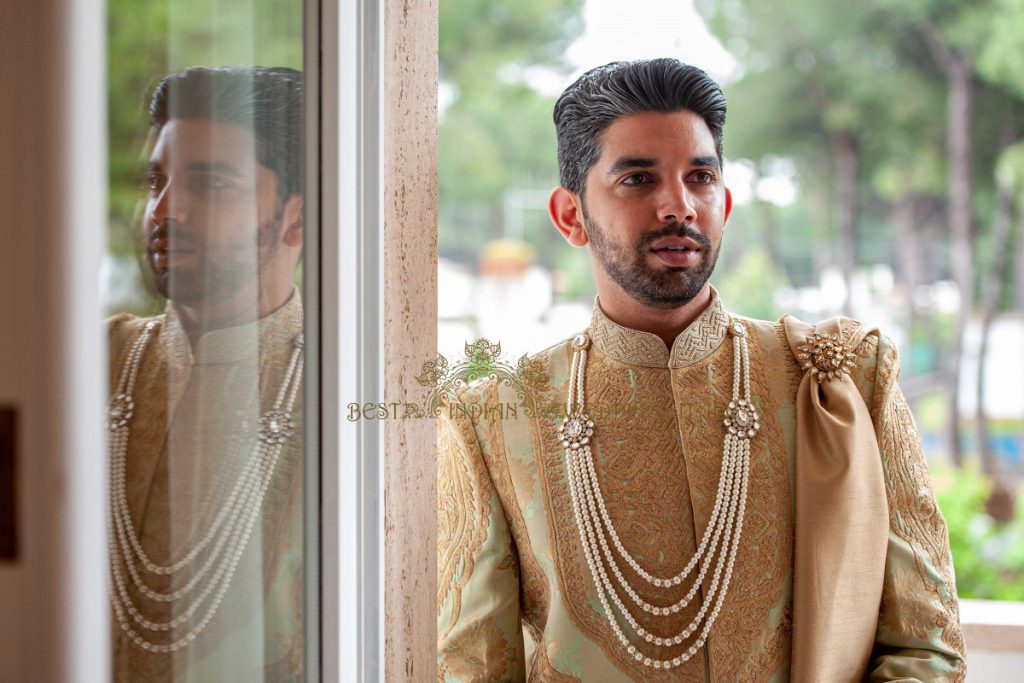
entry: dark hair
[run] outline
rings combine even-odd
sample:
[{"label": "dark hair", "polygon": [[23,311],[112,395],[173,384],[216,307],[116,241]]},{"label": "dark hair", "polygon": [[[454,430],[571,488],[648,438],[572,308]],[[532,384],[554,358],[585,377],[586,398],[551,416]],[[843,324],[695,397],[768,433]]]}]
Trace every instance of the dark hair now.
[{"label": "dark hair", "polygon": [[713,136],[719,163],[722,159],[722,142],[726,113],[726,102],[719,85],[702,70],[670,57],[628,62],[618,61],[592,69],[584,74],[562,93],[554,108],[561,185],[580,195],[584,195],[586,175],[600,156],[600,134],[617,119],[630,115],[649,111],[671,113],[689,109],[703,118]]},{"label": "dark hair", "polygon": [[239,125],[253,132],[256,139],[256,157],[259,163],[276,173],[279,197],[282,201],[303,191],[303,92],[301,72],[287,68],[245,67],[197,67],[164,77],[154,90],[149,110],[151,126],[158,131],[171,119],[205,118]]}]

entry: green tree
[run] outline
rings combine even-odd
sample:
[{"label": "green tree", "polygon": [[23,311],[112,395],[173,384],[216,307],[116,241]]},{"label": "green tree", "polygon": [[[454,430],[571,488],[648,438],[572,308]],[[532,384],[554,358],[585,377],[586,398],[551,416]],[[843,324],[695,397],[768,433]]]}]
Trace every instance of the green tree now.
[{"label": "green tree", "polygon": [[937,468],[934,474],[937,500],[947,523],[959,597],[1024,601],[1024,506],[1017,505],[1014,517],[1006,522],[995,522],[985,511],[985,504],[992,489],[992,481],[976,467],[968,466],[961,469]]},{"label": "green tree", "polygon": [[773,319],[777,317],[774,297],[775,293],[789,285],[787,278],[766,250],[755,246],[744,251],[738,263],[722,275],[718,287],[722,300],[729,302],[735,312],[748,317],[763,319]]},{"label": "green tree", "polygon": [[[727,151],[756,161],[781,155],[798,161],[807,204],[828,209],[808,212],[829,218],[829,230],[806,226],[815,243],[832,234],[835,250],[808,245],[837,259],[847,277],[870,256],[890,261],[901,278],[911,325],[917,324],[912,295],[918,285],[953,276],[963,301],[943,370],[948,385],[959,386],[963,331],[974,309],[989,310],[1001,297],[1010,232],[995,176],[996,159],[1017,137],[1005,133],[1021,115],[1020,81],[1022,12],[1020,0],[993,0],[969,4],[947,0],[874,0],[850,6],[801,0],[780,7],[744,0],[708,6],[713,25],[744,66],[744,77],[729,89],[731,116]],[[948,392],[950,449],[960,462],[960,423],[955,390]]]},{"label": "green tree", "polygon": [[890,43],[873,38],[888,31],[868,3],[842,7],[842,21],[837,21],[837,4],[800,0],[780,6],[744,0],[707,6],[710,22],[744,66],[745,76],[726,89],[731,111],[727,144],[728,154],[752,159],[756,164],[777,155],[798,160],[803,188],[821,225],[810,226],[809,234],[818,242],[835,245],[821,251],[817,267],[838,264],[848,284],[861,258],[864,244],[864,180],[873,173],[879,157],[914,159],[887,147],[895,138],[897,147],[916,143],[930,130],[934,109],[927,109],[928,100],[902,96],[918,84]]},{"label": "green tree", "polygon": [[[486,242],[506,234],[506,193],[517,188],[546,189],[557,185],[555,139],[551,116],[554,101],[529,85],[531,72],[542,69],[566,76],[569,69],[563,58],[564,51],[581,30],[581,0],[526,0],[514,3],[483,0],[462,0],[440,3],[439,62],[443,107],[439,124],[440,249],[443,254],[468,259],[474,257]],[[529,241],[539,243],[541,258],[550,266],[558,259],[559,240],[541,212],[531,212],[526,222]]]}]

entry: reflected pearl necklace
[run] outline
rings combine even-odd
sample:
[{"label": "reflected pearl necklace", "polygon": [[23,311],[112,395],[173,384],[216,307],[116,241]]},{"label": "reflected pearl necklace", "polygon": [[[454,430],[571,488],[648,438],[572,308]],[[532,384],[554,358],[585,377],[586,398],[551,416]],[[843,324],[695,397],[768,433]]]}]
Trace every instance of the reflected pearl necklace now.
[{"label": "reflected pearl necklace", "polygon": [[[281,451],[297,428],[291,415],[301,381],[303,336],[297,335],[286,372],[272,408],[262,416],[254,451],[204,536],[180,558],[165,565],[153,562],[144,551],[128,510],[126,487],[126,459],[130,422],[134,412],[133,392],[142,356],[158,322],[149,321],[127,355],[117,388],[109,402],[108,416],[110,463],[108,538],[112,579],[111,601],[121,629],[134,644],[144,650],[159,653],[174,652],[194,641],[210,622],[220,606],[250,538]],[[169,621],[155,622],[145,619],[129,593],[119,556],[138,592],[151,602],[164,603],[177,601],[189,596],[192,600]],[[158,591],[146,584],[140,569],[157,576],[174,576],[180,572],[190,577],[182,587],[168,592]],[[171,633],[199,612],[206,602],[206,607],[198,620],[181,635],[165,643],[155,642],[138,630]],[[200,590],[200,582],[212,571],[212,576]],[[200,555],[209,548],[209,552],[200,560]]]},{"label": "reflected pearl necklace", "polygon": [[[694,555],[680,572],[670,577],[656,576],[642,567],[623,545],[608,513],[601,491],[590,445],[596,425],[585,413],[584,379],[589,338],[586,334],[577,335],[572,342],[573,353],[565,418],[558,428],[558,437],[565,449],[568,484],[583,551],[608,623],[617,640],[637,662],[654,669],[672,669],[685,663],[702,648],[720,611],[729,587],[743,526],[749,473],[750,441],[760,429],[759,417],[751,399],[749,357],[746,328],[739,321],[731,321],[728,326],[733,345],[733,391],[724,418],[725,433],[720,479],[710,519]],[[649,614],[664,616],[676,614],[690,604],[702,584],[716,552],[718,556],[708,591],[695,617],[681,632],[664,636],[656,635],[644,629],[622,599],[609,573],[635,606]],[[660,588],[678,587],[685,582],[702,558],[706,558],[685,595],[673,603],[660,606],[645,601],[623,573],[609,544],[645,583]],[[694,642],[678,655],[669,659],[653,658],[642,653],[623,631],[609,603],[609,598],[623,618],[643,642],[661,647],[682,645],[695,635]]]}]

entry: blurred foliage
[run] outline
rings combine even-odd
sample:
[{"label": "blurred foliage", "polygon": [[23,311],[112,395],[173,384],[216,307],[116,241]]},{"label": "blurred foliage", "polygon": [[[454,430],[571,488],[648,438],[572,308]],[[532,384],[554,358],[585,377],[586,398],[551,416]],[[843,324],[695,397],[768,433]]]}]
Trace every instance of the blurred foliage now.
[{"label": "blurred foliage", "polygon": [[967,466],[958,470],[946,467],[936,467],[933,472],[938,502],[947,523],[954,562],[958,592],[961,599],[969,598],[1024,601],[1024,507],[1018,495],[1014,518],[1007,522],[997,522],[985,512],[985,503],[992,490],[993,482],[976,467]]},{"label": "blurred foliage", "polygon": [[[522,0],[514,3],[489,0],[443,0],[439,7],[439,59],[442,105],[439,120],[439,187],[440,203],[439,248],[442,254],[456,260],[471,261],[487,241],[506,236],[504,194],[512,188],[549,189],[558,184],[555,139],[551,116],[554,102],[529,85],[531,73],[564,74],[569,70],[562,55],[582,29],[582,0]],[[540,262],[550,267],[560,259],[559,254],[569,250],[553,228],[536,234]]]},{"label": "blurred foliage", "polygon": [[[899,200],[916,203],[916,223],[942,225],[950,174],[963,175],[963,169],[947,168],[947,85],[931,37],[974,65],[973,208],[977,221],[976,278],[983,281],[997,246],[985,240],[994,214],[997,163],[1016,166],[1021,158],[1006,154],[1005,127],[1024,136],[1024,78],[1024,0],[988,0],[972,3],[949,0],[870,0],[852,5],[806,0],[777,5],[748,0],[728,0],[724,2],[697,2],[711,28],[742,65],[742,77],[725,88],[731,113],[726,136],[726,154],[754,161],[780,156],[797,161],[803,194],[800,200],[825,207],[815,218],[826,227],[817,244],[825,244],[828,262],[838,260],[836,167],[838,134],[853,140],[857,155],[857,261],[860,266],[885,261],[901,272],[906,249],[897,240],[901,225],[892,219]],[[919,244],[926,283],[949,277],[947,244]]]},{"label": "blurred foliage", "polygon": [[585,258],[578,250],[571,248],[565,248],[558,251],[559,258],[554,267],[560,273],[563,280],[560,288],[563,295],[570,299],[586,301],[593,301],[597,293],[589,258]]},{"label": "blurred foliage", "polygon": [[774,297],[776,292],[789,286],[785,273],[781,271],[778,263],[773,260],[767,250],[756,245],[745,250],[735,266],[721,273],[718,289],[723,301],[729,302],[730,309],[743,316],[760,319],[773,319],[778,317]]},{"label": "blurred foliage", "polygon": [[977,61],[980,72],[987,78],[1004,85],[1014,91],[1018,97],[1024,98],[1024,50],[1021,46],[1021,36],[1024,29],[1024,0],[994,0],[994,2],[982,3],[975,11],[979,12],[978,22],[984,39],[980,43]]},{"label": "blurred foliage", "polygon": [[439,63],[442,80],[471,90],[492,85],[493,77],[501,68],[510,65],[525,67],[537,65],[564,66],[563,52],[582,29],[582,0],[520,0],[516,2],[496,2],[492,0],[444,0],[439,6]]}]

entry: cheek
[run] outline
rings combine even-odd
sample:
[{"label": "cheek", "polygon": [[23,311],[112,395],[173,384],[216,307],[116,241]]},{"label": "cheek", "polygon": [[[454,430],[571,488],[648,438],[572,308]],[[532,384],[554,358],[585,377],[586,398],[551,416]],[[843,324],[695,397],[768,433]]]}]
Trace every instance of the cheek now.
[{"label": "cheek", "polygon": [[708,218],[711,223],[717,224],[723,222],[725,217],[725,201],[724,196],[720,193],[713,193],[702,199],[698,208],[699,212]]},{"label": "cheek", "polygon": [[612,202],[605,207],[602,215],[606,218],[601,223],[628,230],[645,223],[655,212],[649,201],[625,200]]},{"label": "cheek", "polygon": [[196,216],[197,226],[212,234],[238,237],[248,232],[255,234],[255,228],[258,216],[258,208],[253,198],[237,200],[228,199],[208,202]]},{"label": "cheek", "polygon": [[145,202],[143,213],[142,228],[144,232],[150,232],[156,229],[156,219],[155,215],[156,211],[156,202],[154,199],[150,199]]}]

